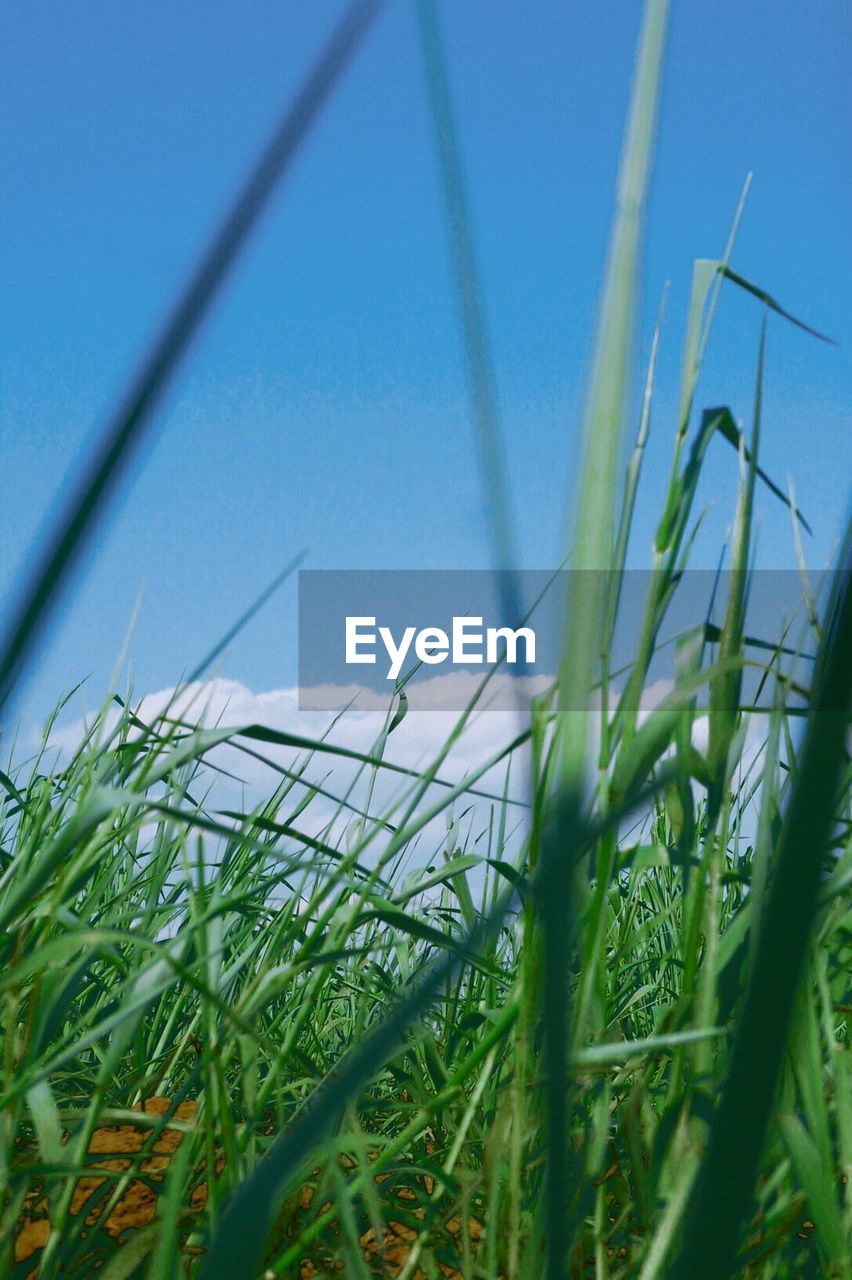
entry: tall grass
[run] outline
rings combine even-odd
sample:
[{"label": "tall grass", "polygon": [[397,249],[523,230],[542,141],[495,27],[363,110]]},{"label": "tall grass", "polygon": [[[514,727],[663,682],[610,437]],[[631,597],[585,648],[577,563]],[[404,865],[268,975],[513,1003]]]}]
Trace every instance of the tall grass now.
[{"label": "tall grass", "polygon": [[[722,258],[697,263],[684,340],[682,389],[643,618],[628,672],[609,670],[620,583],[654,412],[655,334],[634,450],[620,486],[642,221],[667,5],[650,0],[643,29],[587,417],[574,565],[599,572],[573,578],[563,670],[519,734],[456,782],[452,761],[482,706],[487,680],[430,763],[415,772],[393,762],[398,703],[360,752],[264,726],[206,727],[199,688],[189,685],[151,717],[143,700],[114,692],[64,753],[56,747],[60,704],[33,755],[9,747],[0,778],[0,1019],[0,1275],[133,1277],[372,1276],[524,1280],[557,1277],[787,1280],[852,1273],[852,1089],[847,1042],[851,864],[848,750],[850,605],[847,561],[825,591],[803,579],[804,638],[750,636],[745,625],[756,504],[788,500],[796,546],[803,517],[759,465],[765,344],[788,313],[730,266],[738,215]],[[712,448],[728,450],[733,538],[722,618],[678,639],[676,684],[657,710],[645,715],[642,700],[691,548],[703,461]],[[722,292],[733,288],[755,299],[757,369],[748,441],[727,406],[697,412],[698,379]],[[28,586],[5,652],[5,691],[34,656],[33,640],[112,481],[98,470]],[[485,338],[473,291],[465,318],[488,486],[506,516]],[[242,764],[269,768],[269,795],[251,809],[224,805],[220,774]],[[461,188],[444,81],[435,94],[451,210]],[[761,671],[772,712],[752,716],[742,705],[744,670]],[[797,651],[817,652],[802,735]],[[461,293],[472,284],[467,223],[454,241]],[[141,421],[133,404],[110,427],[128,442]],[[165,333],[158,394],[181,354]],[[434,76],[440,45],[426,4],[422,7]],[[357,7],[347,49],[376,6]],[[498,558],[509,554],[506,529],[494,538]],[[522,802],[512,781],[520,772],[529,780]],[[583,711],[596,686],[600,711]]]}]

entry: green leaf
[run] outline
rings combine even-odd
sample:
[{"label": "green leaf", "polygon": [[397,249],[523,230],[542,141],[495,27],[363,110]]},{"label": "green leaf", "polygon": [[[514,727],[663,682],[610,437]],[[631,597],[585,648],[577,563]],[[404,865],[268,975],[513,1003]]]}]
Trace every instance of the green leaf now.
[{"label": "green leaf", "polygon": [[[729,408],[724,406],[704,410],[702,417],[702,428],[716,431],[731,444],[738,454],[742,450],[746,462],[750,463],[753,459],[749,448],[745,443],[743,433],[737,425]],[[755,471],[758,477],[774,495],[788,508],[793,509],[790,499],[758,464]],[[795,512],[796,517],[808,533],[812,535],[812,528],[802,513],[796,507]]]},{"label": "green leaf", "polygon": [[836,1270],[836,1274],[841,1275],[852,1262],[849,1242],[834,1192],[835,1177],[833,1168],[821,1161],[817,1147],[797,1116],[789,1114],[779,1117],[780,1129],[809,1202],[809,1213],[816,1223],[819,1241],[827,1260]]},{"label": "green leaf", "polygon": [[482,860],[478,857],[473,855],[466,855],[449,862],[440,868],[420,879],[408,889],[395,895],[391,905],[400,906],[438,883],[451,884],[453,878],[480,864]]},{"label": "green leaf", "polygon": [[796,317],[784,308],[769,294],[739,274],[723,263],[719,263],[718,268],[721,274],[727,279],[742,289],[758,299],[772,310],[799,328],[822,341],[837,346],[836,341],[818,331]]}]

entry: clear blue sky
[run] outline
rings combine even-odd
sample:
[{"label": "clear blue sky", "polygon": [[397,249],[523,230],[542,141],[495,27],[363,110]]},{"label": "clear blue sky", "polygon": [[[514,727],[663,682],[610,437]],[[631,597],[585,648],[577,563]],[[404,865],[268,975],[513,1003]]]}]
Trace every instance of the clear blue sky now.
[{"label": "clear blue sky", "polygon": [[[468,413],[432,136],[412,4],[392,0],[263,223],[159,419],[155,444],[146,451],[29,689],[30,709],[40,714],[71,680],[93,673],[93,702],[110,672],[142,582],[145,597],[131,650],[141,689],[163,688],[194,663],[283,562],[305,547],[312,567],[486,567],[488,542]],[[331,0],[255,0],[251,5],[214,0],[86,0],[86,4],[0,0],[2,470],[0,474],[0,592],[9,590],[41,524],[238,182],[341,6]],[[835,351],[774,320],[769,341],[763,464],[783,483],[789,472],[816,531],[808,555],[821,565],[837,541],[849,498],[852,307],[848,125],[852,11],[844,0],[674,1],[644,273],[638,359],[644,360],[661,283],[673,282],[634,562],[642,564],[669,458],[682,329],[693,257],[719,255],[745,172],[756,174],[733,265],[842,344]],[[506,433],[506,443],[525,566],[553,566],[563,551],[572,462],[640,8],[633,0],[601,4],[508,0],[444,0],[442,13]],[[726,291],[699,398],[749,416],[760,315],[756,304]],[[224,672],[261,690],[294,681],[295,590],[285,590],[235,646]],[[716,504],[705,544],[707,560],[728,523],[735,456],[717,447],[702,495]],[[763,499],[763,563],[791,564],[788,519]]]}]

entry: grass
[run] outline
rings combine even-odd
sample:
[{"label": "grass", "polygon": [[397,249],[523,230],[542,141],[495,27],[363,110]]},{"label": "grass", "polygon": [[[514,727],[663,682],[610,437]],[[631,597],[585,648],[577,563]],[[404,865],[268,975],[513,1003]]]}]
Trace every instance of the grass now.
[{"label": "grass", "polygon": [[[319,1276],[536,1280],[561,1277],[785,1280],[852,1275],[852,1090],[848,1038],[852,862],[848,743],[850,619],[847,560],[821,593],[803,571],[802,635],[750,637],[745,626],[756,504],[788,501],[795,549],[804,519],[759,465],[767,323],[795,319],[730,266],[738,215],[722,259],[697,263],[684,341],[682,391],[642,623],[628,672],[609,670],[619,588],[652,420],[657,326],[635,445],[619,482],[642,225],[667,6],[651,0],[643,27],[583,440],[583,486],[575,502],[574,566],[599,573],[571,575],[564,669],[532,707],[524,730],[457,782],[453,766],[488,689],[479,692],[432,761],[417,772],[395,767],[396,697],[375,740],[358,752],[255,725],[207,728],[183,695],[147,719],[143,700],[113,691],[69,751],[55,749],[59,705],[33,755],[9,744],[3,772],[0,847],[0,1276],[146,1277]],[[109,475],[99,463],[33,574],[10,629],[0,667],[6,697],[36,654],[34,642],[110,492],[123,452],[144,424],[210,301],[206,296],[176,341],[167,329],[144,405],[132,398],[110,425]],[[733,531],[719,623],[679,637],[676,685],[649,715],[641,701],[679,579],[688,566],[703,460],[714,447],[729,450]],[[437,26],[428,3],[422,9],[485,480],[497,516],[507,505],[492,384]],[[763,315],[749,440],[727,406],[697,411],[698,379],[722,290],[745,289]],[[271,780],[265,801],[246,811],[223,807],[219,770],[262,761]],[[751,715],[743,705],[744,670],[761,672],[771,712]],[[326,89],[346,59],[338,43],[323,63]],[[350,45],[375,6],[359,6],[348,30]],[[804,677],[796,652],[818,654]],[[495,529],[498,557],[512,534]],[[809,689],[804,719],[795,681]],[[512,779],[527,779],[522,804]]]}]

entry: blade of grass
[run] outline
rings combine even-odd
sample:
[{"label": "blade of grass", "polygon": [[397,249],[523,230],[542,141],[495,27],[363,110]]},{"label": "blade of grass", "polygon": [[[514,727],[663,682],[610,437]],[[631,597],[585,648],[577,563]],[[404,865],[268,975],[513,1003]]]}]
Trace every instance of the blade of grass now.
[{"label": "blade of grass", "polygon": [[[435,0],[418,0],[417,12],[441,168],[457,295],[479,448],[480,468],[494,542],[494,567],[511,571],[515,563],[515,542],[493,370],[476,261],[463,168],[447,74],[442,34]],[[514,626],[520,615],[519,593],[511,575],[499,579],[509,587],[504,605]]]},{"label": "blade of grass", "polygon": [[200,679],[229,645],[243,630],[303,561],[306,553],[303,551],[294,557],[272,580],[232,625],[186,678],[185,683],[190,684]]},{"label": "blade of grass", "polygon": [[719,263],[719,269],[724,277],[745,291],[749,293],[796,327],[816,338],[833,346],[837,345],[835,340],[805,323],[783,307],[768,293],[734,271],[725,263]]},{"label": "blade of grass", "polygon": [[[751,533],[762,408],[766,337],[766,320],[764,316],[761,332],[758,359],[750,459],[747,463],[743,447],[741,484],[733,535],[729,596],[719,644],[719,661],[742,657],[748,568],[751,546]],[[712,777],[711,806],[715,808],[721,803],[721,791],[727,784],[726,766],[728,754],[740,715],[739,707],[743,672],[736,668],[711,684],[710,696],[708,761]]]},{"label": "blade of grass", "polygon": [[355,0],[345,12],[276,129],[201,260],[146,360],[104,431],[69,502],[50,535],[12,613],[0,649],[0,711],[14,687],[36,655],[37,642],[63,592],[145,430],[220,289],[266,205],[305,140],[317,116],[386,0]]},{"label": "blade of grass", "polygon": [[[742,446],[746,463],[750,463],[751,455],[749,448],[742,440],[742,433],[736,424],[729,408],[722,407],[706,410],[705,413],[713,416],[715,428],[738,452]],[[778,487],[759,464],[756,469],[757,476],[780,501],[790,508],[794,518],[798,520],[806,531],[812,536],[813,532],[809,523],[801,512],[792,507],[790,498]]]},{"label": "blade of grass", "polygon": [[831,834],[838,788],[845,765],[845,741],[849,723],[852,671],[847,657],[852,650],[852,594],[850,576],[851,525],[846,538],[846,552],[830,607],[796,783],[785,816],[756,953],[727,1078],[714,1122],[680,1253],[671,1273],[672,1280],[725,1280],[733,1273],[740,1229],[749,1216],[758,1163],[773,1102],[817,902],[822,872],[822,853]]},{"label": "blade of grass", "polygon": [[[575,945],[571,883],[584,899],[589,891],[581,882],[583,872],[572,868],[571,853],[581,812],[587,744],[588,704],[594,682],[594,661],[600,652],[607,594],[605,573],[612,565],[617,474],[622,449],[627,382],[631,364],[643,211],[650,173],[668,16],[668,0],[648,0],[644,9],[619,178],[617,196],[578,471],[581,482],[573,516],[574,550],[567,604],[567,622],[559,681],[559,789],[542,846],[540,872],[543,943],[541,986],[541,1032],[544,1043],[543,1113],[546,1118],[547,1162],[543,1208],[547,1280],[564,1280],[571,1243],[568,1056],[570,1027],[568,981],[570,958]],[[597,894],[607,891],[612,867],[599,864]],[[608,862],[614,855],[614,841],[605,841],[599,861]],[[582,1009],[577,1025],[585,1031],[586,1013]],[[596,948],[593,963],[601,961]]]},{"label": "blade of grass", "polygon": [[[579,464],[576,472],[581,481],[574,517],[573,569],[603,571],[612,564],[617,470],[622,447],[627,380],[631,359],[642,215],[648,183],[668,9],[667,0],[654,0],[646,6],[618,188],[618,194]],[[595,574],[581,573],[573,576],[565,650],[560,682],[560,700],[563,708],[583,707],[592,686],[593,660],[599,649],[602,601]],[[563,772],[572,777],[581,766],[585,753],[585,725],[572,714],[573,732],[563,734]]]}]

